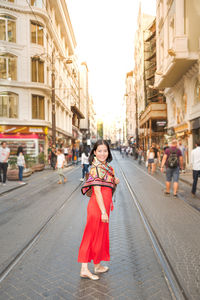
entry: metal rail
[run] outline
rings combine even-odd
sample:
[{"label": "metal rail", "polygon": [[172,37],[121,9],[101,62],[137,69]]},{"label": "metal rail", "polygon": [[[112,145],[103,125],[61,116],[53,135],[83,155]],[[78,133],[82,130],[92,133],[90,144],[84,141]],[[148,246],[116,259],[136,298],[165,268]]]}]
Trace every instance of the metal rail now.
[{"label": "metal rail", "polygon": [[134,191],[128,181],[121,167],[118,162],[118,164],[121,172],[128,189],[132,197],[132,198],[141,218],[145,228],[151,241],[153,248],[157,256],[159,262],[163,270],[165,277],[167,283],[173,298],[177,300],[187,300],[189,299],[180,283],[170,262],[155,233],[147,217],[144,212]]}]

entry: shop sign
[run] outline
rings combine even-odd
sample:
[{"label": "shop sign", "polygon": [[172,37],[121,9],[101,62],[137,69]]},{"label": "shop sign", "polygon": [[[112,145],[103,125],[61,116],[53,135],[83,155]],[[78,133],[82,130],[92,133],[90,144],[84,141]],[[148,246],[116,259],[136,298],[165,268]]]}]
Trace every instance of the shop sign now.
[{"label": "shop sign", "polygon": [[181,125],[175,128],[175,132],[177,132],[175,133],[188,130],[188,124],[185,124]]},{"label": "shop sign", "polygon": [[29,132],[38,133],[43,133],[43,128],[38,127],[40,128],[36,127],[30,127],[29,130]]},{"label": "shop sign", "polygon": [[5,126],[3,125],[1,126],[0,127],[0,133],[16,134],[19,133],[17,134],[24,133],[22,134],[39,133],[43,133],[41,134],[45,133],[45,129],[42,127],[37,127],[21,126],[5,125]]},{"label": "shop sign", "polygon": [[166,121],[156,121],[156,125],[162,127],[166,126]]}]

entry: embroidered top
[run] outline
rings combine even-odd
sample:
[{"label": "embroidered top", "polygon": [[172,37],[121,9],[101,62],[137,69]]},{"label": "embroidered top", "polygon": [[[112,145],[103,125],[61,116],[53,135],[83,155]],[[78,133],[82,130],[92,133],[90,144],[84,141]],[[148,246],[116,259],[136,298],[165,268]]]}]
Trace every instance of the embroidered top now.
[{"label": "embroidered top", "polygon": [[113,193],[114,193],[116,185],[115,184],[115,179],[114,170],[108,163],[104,164],[103,164],[96,159],[98,158],[95,157],[91,167],[88,179],[84,184],[81,189],[83,195],[85,195],[86,194],[89,198],[92,194],[92,186],[102,186],[109,187],[111,188]]}]

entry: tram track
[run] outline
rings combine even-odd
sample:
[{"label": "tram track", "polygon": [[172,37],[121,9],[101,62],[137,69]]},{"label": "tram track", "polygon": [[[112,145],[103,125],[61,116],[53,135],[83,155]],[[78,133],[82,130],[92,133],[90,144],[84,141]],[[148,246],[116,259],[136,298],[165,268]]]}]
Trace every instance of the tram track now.
[{"label": "tram track", "polygon": [[[67,197],[59,206],[59,207],[55,209],[53,213],[49,216],[38,230],[18,252],[13,259],[11,259],[3,269],[0,274],[0,284],[2,283],[5,278],[9,275],[14,268],[21,260],[25,255],[39,239],[48,227],[56,218],[65,206],[66,204],[70,202],[75,193],[79,190],[82,183],[81,182],[77,184],[77,185]],[[74,171],[78,169],[77,168],[69,171],[68,174],[69,174]],[[45,187],[46,189],[46,184]]]},{"label": "tram track", "polygon": [[[113,155],[115,158],[119,167],[120,171],[133,200],[133,204],[137,209],[138,212],[140,216],[145,229],[148,235],[155,253],[159,263],[160,264],[164,274],[165,279],[167,283],[169,289],[172,295],[172,298],[178,300],[189,300],[187,293],[181,285],[181,284],[177,276],[175,271],[172,266],[168,258],[166,253],[161,244],[154,230],[151,225],[149,220],[142,207],[140,203],[136,193],[131,185],[128,180],[118,161],[117,160],[115,155]],[[156,179],[161,185],[162,183],[160,182]]]}]

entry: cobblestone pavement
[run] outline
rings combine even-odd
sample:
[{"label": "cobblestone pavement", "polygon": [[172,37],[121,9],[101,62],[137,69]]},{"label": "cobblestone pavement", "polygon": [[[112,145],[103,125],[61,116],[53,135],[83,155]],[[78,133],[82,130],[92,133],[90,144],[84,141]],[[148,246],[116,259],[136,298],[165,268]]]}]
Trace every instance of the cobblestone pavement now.
[{"label": "cobblestone pavement", "polygon": [[126,176],[135,192],[143,209],[149,220],[177,276],[189,299],[200,300],[200,237],[199,233],[200,223],[200,213],[190,205],[187,204],[189,203],[193,205],[194,203],[190,198],[190,188],[184,184],[180,183],[180,191],[179,189],[180,198],[175,199],[173,196],[167,197],[163,194],[164,188],[164,183],[165,177],[159,173],[154,176],[148,174],[144,168],[139,167],[137,163],[130,159],[122,159],[117,152],[116,156],[121,166],[126,172]]},{"label": "cobblestone pavement", "polygon": [[[80,195],[80,191],[76,191],[56,217],[42,234],[37,242],[22,259],[4,281],[1,284],[0,300],[17,299],[21,300],[26,299],[88,299],[120,299],[147,300],[145,299],[165,300],[172,299],[161,269],[140,218],[118,168],[115,162],[113,164],[116,168],[116,173],[120,178],[121,182],[114,197],[114,210],[111,214],[110,225],[111,261],[109,264],[110,269],[108,273],[102,275],[99,281],[93,282],[79,277],[80,264],[77,263],[78,248],[79,248],[86,219],[86,209],[88,198]],[[67,183],[62,190],[63,195],[68,188]]]}]

